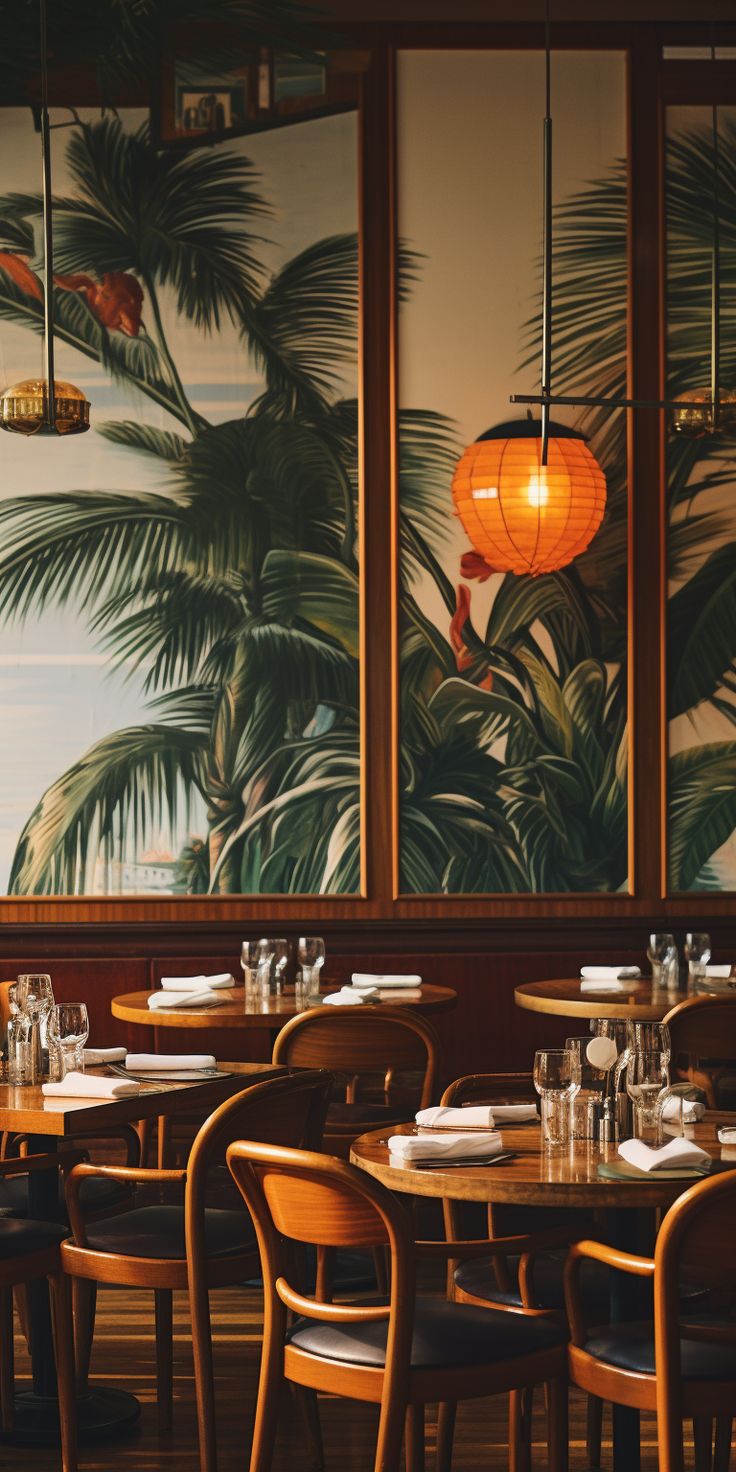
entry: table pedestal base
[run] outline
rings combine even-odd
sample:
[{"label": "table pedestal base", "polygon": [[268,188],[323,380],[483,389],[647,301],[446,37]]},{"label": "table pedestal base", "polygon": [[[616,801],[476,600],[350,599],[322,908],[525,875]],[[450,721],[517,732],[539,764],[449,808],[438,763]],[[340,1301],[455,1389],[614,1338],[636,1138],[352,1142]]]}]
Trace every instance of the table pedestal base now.
[{"label": "table pedestal base", "polygon": [[[89,1444],[122,1437],[139,1420],[141,1403],[129,1392],[106,1387],[95,1387],[77,1403],[78,1437],[80,1444]],[[58,1402],[55,1397],[40,1396],[31,1390],[15,1395],[15,1427],[13,1432],[0,1436],[0,1442],[22,1446],[60,1446]]]}]

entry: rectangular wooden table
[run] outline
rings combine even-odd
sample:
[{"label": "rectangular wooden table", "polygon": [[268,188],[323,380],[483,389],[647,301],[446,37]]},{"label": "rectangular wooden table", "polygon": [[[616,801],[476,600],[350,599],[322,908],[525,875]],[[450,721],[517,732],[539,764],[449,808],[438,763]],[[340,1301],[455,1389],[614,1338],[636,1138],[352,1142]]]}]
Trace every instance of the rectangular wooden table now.
[{"label": "rectangular wooden table", "polygon": [[[251,1083],[282,1074],[287,1070],[267,1064],[222,1062],[222,1077],[176,1084],[158,1082],[142,1083],[138,1094],[115,1099],[44,1097],[40,1086],[14,1087],[0,1083],[0,1130],[27,1136],[29,1153],[56,1153],[60,1144],[78,1135],[93,1136],[95,1131],[164,1115],[172,1117],[195,1110],[205,1116],[234,1094]],[[49,1444],[58,1438],[56,1383],[47,1284],[44,1279],[28,1286],[28,1309],[34,1390],[17,1397],[15,1440],[27,1444]],[[94,1388],[79,1408],[80,1439],[92,1440],[110,1436],[137,1417],[139,1404],[125,1392]],[[58,1169],[54,1167],[28,1174],[28,1217],[33,1220],[59,1220]],[[111,1077],[103,1067],[85,1070],[92,1076]]]}]

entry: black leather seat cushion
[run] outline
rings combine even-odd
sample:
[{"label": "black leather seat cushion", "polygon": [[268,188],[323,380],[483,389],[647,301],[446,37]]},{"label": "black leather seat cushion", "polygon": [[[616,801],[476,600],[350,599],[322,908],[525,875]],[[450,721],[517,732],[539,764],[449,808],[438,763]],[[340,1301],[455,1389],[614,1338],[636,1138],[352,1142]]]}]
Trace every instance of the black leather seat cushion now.
[{"label": "black leather seat cushion", "polygon": [[[588,1353],[607,1364],[638,1373],[654,1374],[655,1366],[653,1325],[651,1321],[636,1321],[602,1326],[591,1330],[584,1347]],[[681,1325],[682,1378],[696,1380],[736,1380],[736,1344],[724,1342],[707,1343],[687,1337],[687,1323]]]},{"label": "black leather seat cushion", "polygon": [[[157,1205],[136,1208],[117,1216],[104,1218],[88,1225],[87,1242],[92,1249],[132,1256],[159,1258],[185,1258],[184,1205]],[[257,1249],[250,1217],[243,1211],[207,1209],[205,1213],[206,1251],[208,1257],[219,1257]]]},{"label": "black leather seat cushion", "polygon": [[[492,1259],[475,1259],[459,1265],[454,1274],[455,1284],[465,1291],[490,1302],[516,1306],[521,1304],[521,1295],[518,1288],[518,1275],[519,1257],[507,1258],[509,1275],[515,1286],[510,1292],[502,1291],[497,1285]],[[564,1267],[567,1253],[563,1250],[539,1254],[534,1263],[534,1287],[538,1305],[543,1308],[564,1311]],[[581,1269],[581,1291],[586,1310],[596,1320],[604,1319],[608,1313],[609,1299],[608,1273],[604,1265],[588,1259]]]},{"label": "black leather seat cushion", "polygon": [[[451,1303],[439,1298],[418,1297],[416,1306],[411,1358],[412,1368],[472,1365],[497,1362],[549,1350],[565,1342],[566,1334],[550,1320],[526,1318],[521,1315]],[[294,1347],[327,1359],[369,1367],[384,1366],[388,1320],[352,1325],[328,1324],[306,1319],[296,1320],[287,1338]]]},{"label": "black leather seat cushion", "polygon": [[2,1219],[0,1223],[0,1258],[7,1260],[29,1253],[33,1253],[44,1250],[60,1243],[68,1234],[68,1228],[59,1224],[32,1220]]},{"label": "black leather seat cushion", "polygon": [[[87,1212],[94,1213],[114,1209],[130,1196],[130,1188],[121,1182],[98,1177],[88,1179],[83,1183],[80,1198],[83,1209]],[[28,1213],[28,1176],[19,1175],[0,1182],[0,1216],[25,1218]],[[66,1219],[63,1177],[59,1180],[59,1201],[60,1211]]]}]

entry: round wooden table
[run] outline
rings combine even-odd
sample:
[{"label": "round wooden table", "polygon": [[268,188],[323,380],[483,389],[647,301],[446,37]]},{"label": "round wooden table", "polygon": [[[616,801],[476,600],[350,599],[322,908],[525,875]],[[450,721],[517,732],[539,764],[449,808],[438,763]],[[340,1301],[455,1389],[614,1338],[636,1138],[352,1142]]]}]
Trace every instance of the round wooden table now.
[{"label": "round wooden table", "polygon": [[[643,1251],[638,1235],[644,1225],[653,1238],[655,1208],[667,1209],[697,1178],[668,1179],[608,1179],[598,1176],[598,1164],[616,1158],[617,1146],[581,1141],[559,1149],[544,1149],[538,1124],[500,1129],[504,1147],[515,1152],[516,1158],[495,1166],[450,1166],[428,1169],[414,1164],[392,1165],[387,1146],[386,1131],[377,1130],[357,1138],[351,1150],[351,1161],[393,1191],[411,1195],[490,1203],[512,1203],[531,1206],[605,1208],[613,1246],[636,1253]],[[613,1472],[640,1472],[639,1411],[623,1406],[613,1406]],[[641,1302],[640,1279],[610,1271],[610,1311],[612,1321],[645,1318],[652,1312]],[[736,1150],[717,1143],[717,1123],[733,1122],[734,1116],[713,1114],[687,1132],[716,1160],[729,1160],[731,1152],[736,1170]],[[407,1124],[390,1133],[416,1133],[416,1126]]]},{"label": "round wooden table", "polygon": [[[293,992],[245,1004],[245,987],[236,987],[234,993],[228,993],[228,1000],[215,1006],[190,1008],[180,1007],[150,1009],[147,1004],[151,991],[143,990],[112,998],[111,1007],[112,1015],[123,1021],[158,1027],[174,1027],[198,1029],[229,1028],[264,1029],[276,1032],[298,1013]],[[453,988],[424,984],[419,999],[397,998],[395,1005],[415,1008],[422,1012],[435,1013],[451,1009],[455,1004],[457,995]],[[379,1005],[390,1004],[391,998],[385,994]]]},{"label": "round wooden table", "polygon": [[651,978],[642,978],[632,991],[624,993],[606,992],[580,992],[580,978],[523,983],[515,988],[515,1001],[518,1006],[527,1010],[568,1017],[601,1018],[622,1018],[640,1021],[661,1021],[668,1012],[689,995],[685,989],[674,991],[653,987]]}]

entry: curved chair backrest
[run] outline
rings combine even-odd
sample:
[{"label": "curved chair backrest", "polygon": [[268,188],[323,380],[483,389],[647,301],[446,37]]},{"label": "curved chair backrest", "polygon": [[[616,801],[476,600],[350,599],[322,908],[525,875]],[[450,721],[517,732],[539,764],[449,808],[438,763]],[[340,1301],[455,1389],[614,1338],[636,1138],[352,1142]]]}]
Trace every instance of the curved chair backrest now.
[{"label": "curved chair backrest", "polygon": [[250,1085],[229,1099],[211,1114],[199,1130],[191,1150],[187,1167],[185,1198],[188,1235],[192,1234],[192,1247],[200,1247],[204,1256],[204,1228],[208,1178],[212,1169],[224,1164],[228,1145],[244,1136],[277,1146],[293,1146],[310,1149],[319,1149],[332,1085],[332,1076],[324,1070],[306,1070],[297,1074],[287,1074]]},{"label": "curved chair backrest", "polygon": [[535,1102],[537,1097],[530,1072],[520,1073],[487,1073],[462,1076],[448,1086],[440,1101],[441,1105],[448,1107],[459,1107],[466,1104],[522,1103]]},{"label": "curved chair backrest", "polygon": [[[736,1097],[736,995],[727,998],[710,996],[691,997],[677,1005],[663,1018],[670,1030],[672,1046],[672,1077],[689,1080],[704,1091],[709,1108],[719,1107],[719,1092],[723,1091],[723,1076],[728,1073],[732,1081],[731,1090]],[[729,1100],[729,1108],[734,1104]]]},{"label": "curved chair backrest", "polygon": [[355,1080],[367,1075],[382,1075],[388,1095],[392,1076],[398,1073],[419,1073],[422,1077],[419,1107],[425,1107],[432,1102],[436,1086],[440,1049],[439,1037],[431,1023],[417,1011],[382,1005],[373,1006],[365,1004],[343,1009],[316,1008],[297,1015],[277,1034],[272,1062],[301,1067],[324,1067]]},{"label": "curved chair backrest", "polygon": [[[736,1231],[736,1171],[727,1171],[700,1182],[680,1196],[664,1218],[655,1247],[654,1300],[658,1417],[682,1417],[680,1343],[681,1329],[681,1307],[679,1285],[683,1274],[692,1284],[717,1290],[718,1294],[736,1289],[736,1259],[732,1248]],[[703,1310],[701,1322],[697,1322],[697,1310],[688,1307],[687,1336],[711,1342],[736,1344],[736,1321],[724,1322],[726,1315],[714,1322],[712,1299]]]}]

